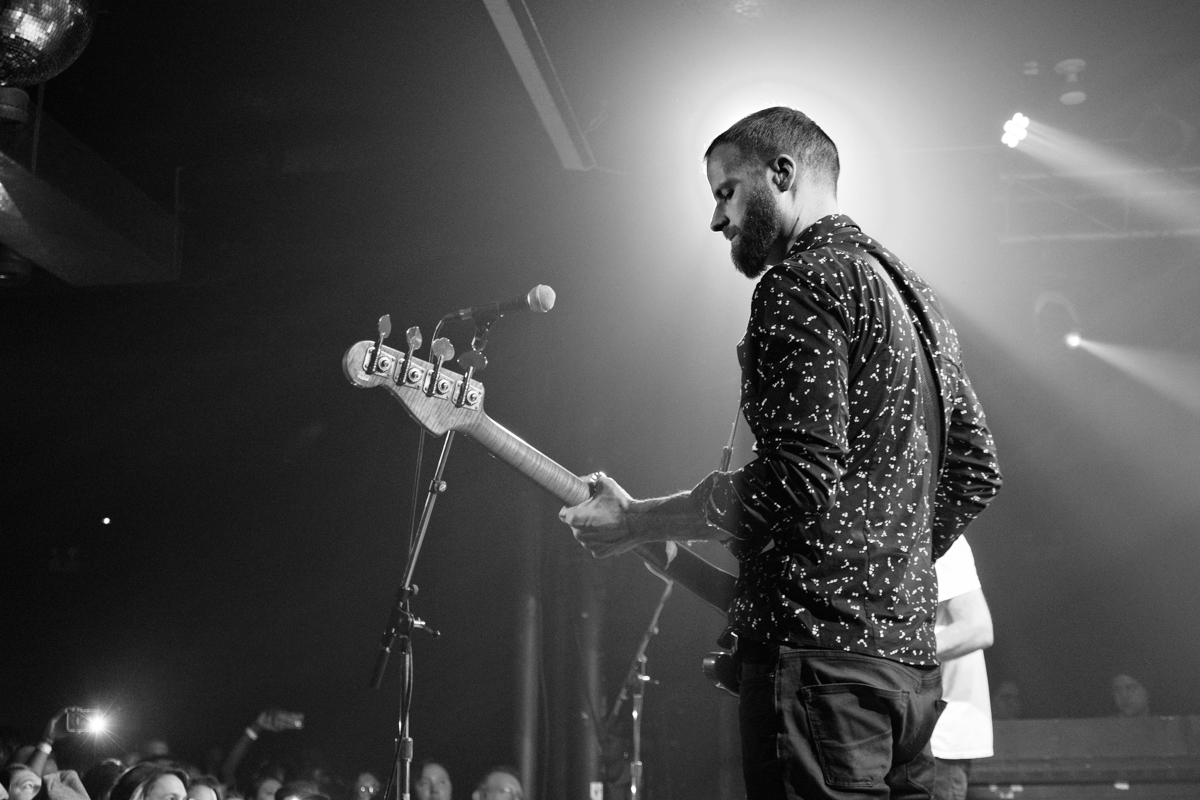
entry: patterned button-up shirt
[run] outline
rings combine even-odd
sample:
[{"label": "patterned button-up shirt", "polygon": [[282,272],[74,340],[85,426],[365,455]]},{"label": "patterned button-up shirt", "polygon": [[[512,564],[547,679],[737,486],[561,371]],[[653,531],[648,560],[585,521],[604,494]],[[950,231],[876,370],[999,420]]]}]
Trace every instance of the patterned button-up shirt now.
[{"label": "patterned button-up shirt", "polygon": [[[746,640],[854,651],[919,665],[936,664],[933,625],[937,594],[933,563],[998,491],[1001,482],[992,435],[961,363],[958,339],[930,288],[900,260],[861,232],[849,217],[839,215],[822,218],[803,233],[784,262],[768,270],[755,289],[748,328],[737,350],[743,374],[741,409],[756,439],[756,459],[739,471],[709,474],[692,492],[710,523],[730,533],[741,570],[727,629]],[[935,367],[934,386],[922,389],[926,353]],[[887,271],[896,286],[889,287],[866,254]],[[941,418],[943,430],[930,432],[925,421]]]}]

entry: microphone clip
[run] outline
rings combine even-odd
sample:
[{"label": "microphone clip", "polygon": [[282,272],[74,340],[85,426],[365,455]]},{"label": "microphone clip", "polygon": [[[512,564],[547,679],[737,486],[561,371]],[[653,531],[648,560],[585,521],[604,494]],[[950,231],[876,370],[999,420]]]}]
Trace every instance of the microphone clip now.
[{"label": "microphone clip", "polygon": [[486,346],[492,324],[499,318],[499,314],[495,316],[489,315],[488,316],[474,319],[474,328],[475,332],[472,341],[471,347],[473,351],[482,352]]}]

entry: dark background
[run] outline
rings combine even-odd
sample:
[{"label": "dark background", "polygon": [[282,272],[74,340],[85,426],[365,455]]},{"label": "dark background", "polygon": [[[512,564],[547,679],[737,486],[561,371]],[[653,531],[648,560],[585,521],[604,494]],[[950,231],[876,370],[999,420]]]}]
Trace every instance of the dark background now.
[{"label": "dark background", "polygon": [[[1111,714],[1110,677],[1127,671],[1146,682],[1156,714],[1198,713],[1198,415],[1090,353],[1063,349],[1034,310],[1046,291],[1070,297],[1088,339],[1172,354],[1168,375],[1194,376],[1200,353],[1198,238],[1178,235],[1144,240],[1004,242],[1003,175],[1044,168],[998,143],[1001,124],[1016,110],[1153,168],[1200,165],[1195,142],[1165,155],[1140,149],[1136,134],[1152,111],[1200,125],[1200,7],[1190,2],[866,2],[539,0],[529,5],[601,169],[564,171],[482,3],[461,1],[192,3],[106,2],[84,55],[45,87],[45,111],[171,213],[180,208],[183,277],[172,284],[75,289],[39,272],[32,285],[0,295],[0,524],[4,631],[0,721],[34,733],[64,703],[115,707],[118,745],[160,735],[191,758],[232,742],[261,709],[277,704],[309,715],[292,747],[318,747],[337,771],[386,770],[392,748],[397,677],[375,693],[365,687],[406,546],[417,428],[384,393],[353,390],[341,375],[340,355],[389,312],[396,328],[431,327],[446,311],[553,285],[559,301],[550,315],[505,317],[493,330],[485,373],[488,414],[579,474],[602,467],[639,496],[690,487],[717,464],[738,393],[734,347],[744,325],[751,286],[729,268],[725,242],[705,230],[711,209],[699,155],[721,127],[779,96],[813,114],[843,148],[842,208],[927,277],[945,298],[1000,446],[1008,486],[970,534],[998,633],[988,657],[992,681],[1017,680],[1028,717],[1079,717]],[[549,502],[470,442],[458,441],[418,573],[417,611],[444,635],[417,641],[416,755],[444,758],[463,795],[489,763],[512,761],[516,576],[531,557],[540,566],[547,710],[542,739],[573,724],[579,583],[602,576],[605,685],[616,690],[662,586],[631,559],[595,564],[577,550]],[[695,668],[721,627],[715,614],[677,590],[649,653],[658,684],[647,699],[650,787],[662,797],[712,794],[718,697]],[[1054,63],[1084,57],[1087,103],[1065,108]],[[531,528],[542,543],[539,555],[516,546]],[[565,743],[545,741],[546,761],[564,758]],[[447,329],[461,352],[471,331]]]}]

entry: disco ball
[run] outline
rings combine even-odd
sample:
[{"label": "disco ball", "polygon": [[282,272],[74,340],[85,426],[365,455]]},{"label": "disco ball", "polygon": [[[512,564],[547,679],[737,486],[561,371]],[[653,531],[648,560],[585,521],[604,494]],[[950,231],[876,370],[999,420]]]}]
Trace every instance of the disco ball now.
[{"label": "disco ball", "polygon": [[29,86],[41,83],[60,73],[75,61],[86,45],[92,31],[94,19],[89,0],[0,0],[0,86]]}]

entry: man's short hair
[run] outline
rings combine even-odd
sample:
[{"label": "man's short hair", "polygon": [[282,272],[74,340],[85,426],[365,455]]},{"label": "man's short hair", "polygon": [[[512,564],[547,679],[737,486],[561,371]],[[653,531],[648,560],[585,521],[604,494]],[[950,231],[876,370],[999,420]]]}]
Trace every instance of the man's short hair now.
[{"label": "man's short hair", "polygon": [[703,155],[706,162],[717,147],[726,144],[734,145],[745,159],[753,159],[766,164],[781,154],[790,155],[802,166],[815,175],[828,179],[835,193],[840,170],[840,163],[837,148],[831,138],[810,118],[800,111],[786,107],[772,107],[748,115],[715,138]]}]

